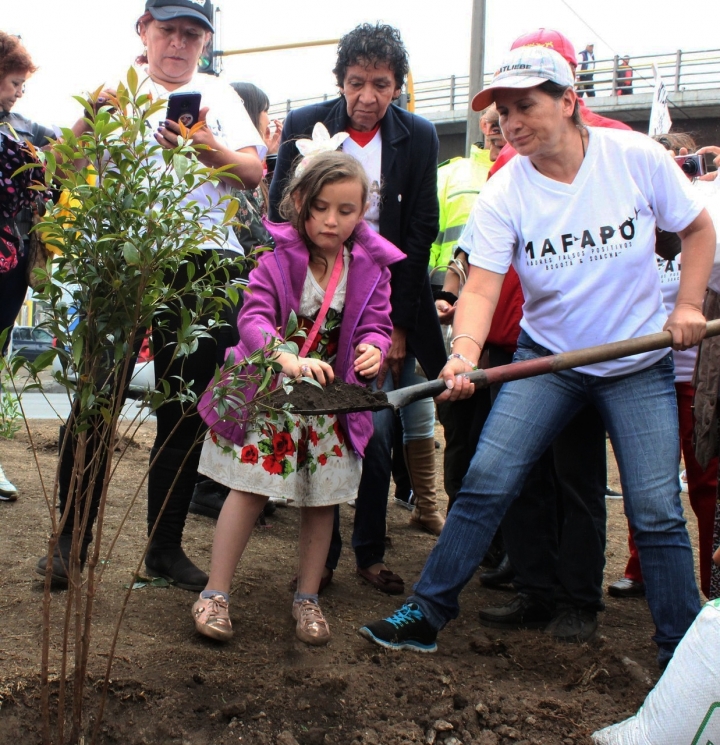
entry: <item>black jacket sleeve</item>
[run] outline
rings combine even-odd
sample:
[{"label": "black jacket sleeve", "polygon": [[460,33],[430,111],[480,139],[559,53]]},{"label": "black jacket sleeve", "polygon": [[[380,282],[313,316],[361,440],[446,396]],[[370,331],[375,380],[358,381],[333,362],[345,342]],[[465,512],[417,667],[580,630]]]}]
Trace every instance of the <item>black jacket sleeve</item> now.
[{"label": "black jacket sleeve", "polygon": [[278,152],[278,156],[269,191],[269,203],[268,218],[274,222],[284,222],[278,211],[283,193],[292,174],[292,166],[298,155],[295,141],[301,133],[296,131],[295,121],[296,117],[295,112],[290,111],[284,121],[280,147]]},{"label": "black jacket sleeve", "polygon": [[393,325],[410,330],[416,326],[419,306],[421,299],[421,289],[427,280],[431,246],[437,235],[439,223],[439,208],[437,192],[437,162],[439,143],[434,127],[430,123],[422,127],[422,136],[417,138],[411,157],[413,161],[411,191],[407,191],[402,197],[412,202],[403,208],[403,221],[404,233],[401,248],[407,255],[406,259],[391,267],[392,275],[391,316]]}]

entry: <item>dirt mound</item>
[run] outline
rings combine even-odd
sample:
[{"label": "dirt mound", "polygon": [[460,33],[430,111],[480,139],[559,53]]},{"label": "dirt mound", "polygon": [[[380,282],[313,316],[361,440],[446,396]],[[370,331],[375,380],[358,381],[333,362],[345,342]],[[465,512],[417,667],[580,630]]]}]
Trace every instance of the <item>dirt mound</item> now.
[{"label": "dirt mound", "polygon": [[[597,638],[585,645],[562,645],[539,631],[502,632],[479,627],[477,610],[509,601],[509,593],[487,590],[474,579],[463,592],[461,616],[439,635],[436,655],[387,652],[371,645],[356,633],[362,624],[389,615],[403,600],[383,595],[357,577],[350,545],[353,509],[341,507],[341,529],[346,546],[334,579],[320,600],[334,636],[326,648],[310,648],[295,639],[288,582],[296,571],[298,510],[280,509],[268,520],[270,527],[255,531],[235,577],[229,608],[236,636],[224,646],[196,635],[190,613],[194,595],[175,588],[146,587],[133,591],[120,634],[99,745],[396,745],[433,743],[453,745],[584,745],[593,731],[635,713],[658,674],[651,636],[654,630],[644,599],[607,599]],[[3,642],[0,657],[0,743],[40,744],[39,662],[41,631],[42,578],[34,572],[36,559],[46,551],[49,511],[25,441],[2,442],[2,467],[21,492],[16,503],[1,503],[0,565],[3,569]],[[146,540],[145,503],[140,498],[105,568],[96,601],[87,691],[87,722],[96,716],[115,620]],[[408,526],[408,511],[389,504],[388,527],[393,539],[386,558],[391,569],[404,577],[408,590],[416,580],[435,539]],[[137,436],[141,447],[125,450],[110,490],[105,539],[111,538],[146,467],[155,428],[147,423]],[[619,499],[608,501],[608,582],[622,575],[627,547],[627,524]],[[202,568],[208,568],[215,522],[190,514],[185,534],[185,550]],[[54,451],[38,455],[46,485],[52,483],[58,461]],[[32,423],[37,441],[57,439],[57,423]],[[51,655],[51,674],[59,674],[58,648]],[[609,485],[619,488],[612,453]],[[57,591],[53,602],[62,609],[67,595]],[[442,451],[438,451],[438,483],[442,484]],[[626,657],[637,663],[632,676]]]}]

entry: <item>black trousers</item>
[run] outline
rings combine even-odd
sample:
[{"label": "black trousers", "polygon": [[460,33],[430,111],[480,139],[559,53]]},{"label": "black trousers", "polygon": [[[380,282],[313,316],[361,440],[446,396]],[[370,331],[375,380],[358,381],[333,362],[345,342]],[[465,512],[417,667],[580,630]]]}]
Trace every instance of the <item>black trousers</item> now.
[{"label": "black trousers", "polygon": [[515,572],[514,584],[517,590],[528,594],[550,609],[572,606],[591,611],[603,610],[602,583],[605,558],[606,526],[605,492],[606,482],[606,446],[604,425],[595,407],[586,407],[573,419],[532,471],[519,497],[513,502],[502,523],[502,531],[507,553]]}]

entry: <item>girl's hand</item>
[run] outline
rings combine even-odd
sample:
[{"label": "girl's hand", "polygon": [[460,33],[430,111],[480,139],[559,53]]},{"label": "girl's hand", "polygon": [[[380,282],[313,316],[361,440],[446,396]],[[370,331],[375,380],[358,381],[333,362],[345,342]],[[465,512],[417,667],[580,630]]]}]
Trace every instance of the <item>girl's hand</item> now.
[{"label": "girl's hand", "polygon": [[370,378],[374,377],[378,374],[382,358],[380,350],[374,346],[369,344],[362,343],[356,346],[355,352],[356,360],[355,358],[354,369],[355,373],[366,378]]},{"label": "girl's hand", "polygon": [[436,402],[452,401],[467,398],[473,395],[475,391],[475,385],[467,378],[466,374],[472,371],[472,367],[456,357],[449,360],[441,371],[439,378],[445,379],[447,390],[435,398]]},{"label": "girl's hand", "polygon": [[713,561],[716,565],[720,566],[720,548],[718,548],[715,552],[713,556]]},{"label": "girl's hand", "polygon": [[302,377],[313,378],[324,386],[333,381],[334,377],[334,372],[331,366],[324,361],[312,358],[302,358],[287,354],[283,354],[282,358],[278,358],[282,365],[283,372],[289,377],[294,378]]}]

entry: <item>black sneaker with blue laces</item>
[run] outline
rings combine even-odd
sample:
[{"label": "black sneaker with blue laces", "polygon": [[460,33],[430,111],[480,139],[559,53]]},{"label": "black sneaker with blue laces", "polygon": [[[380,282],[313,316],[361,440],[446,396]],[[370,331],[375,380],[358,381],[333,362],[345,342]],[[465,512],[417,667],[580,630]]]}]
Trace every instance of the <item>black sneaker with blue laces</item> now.
[{"label": "black sneaker with blue laces", "polygon": [[436,638],[438,633],[427,621],[418,605],[414,603],[404,605],[388,618],[368,624],[359,629],[359,634],[370,641],[389,649],[409,649],[417,652],[432,653],[437,650]]}]

